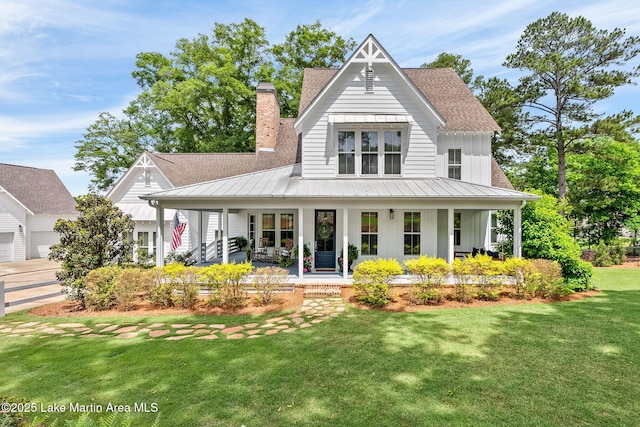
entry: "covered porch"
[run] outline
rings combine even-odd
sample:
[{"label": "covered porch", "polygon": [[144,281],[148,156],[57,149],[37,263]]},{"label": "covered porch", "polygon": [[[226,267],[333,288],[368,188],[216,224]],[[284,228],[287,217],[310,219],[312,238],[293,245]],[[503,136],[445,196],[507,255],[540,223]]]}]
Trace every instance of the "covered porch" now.
[{"label": "covered porch", "polygon": [[[527,200],[534,200],[536,195],[444,178],[420,179],[357,179],[305,180],[300,177],[300,164],[168,190],[143,196],[156,211],[156,224],[164,224],[165,210],[172,209],[219,212],[222,224],[221,232],[222,255],[217,262],[228,263],[235,257],[229,249],[230,213],[245,220],[246,239],[266,238],[271,247],[283,248],[285,239],[292,239],[298,250],[291,271],[300,280],[311,274],[339,275],[342,280],[349,280],[349,244],[358,248],[358,261],[379,257],[394,258],[401,262],[421,254],[443,258],[452,263],[457,252],[488,247],[491,234],[491,211],[512,210],[514,220],[514,256],[521,256],[521,210]],[[156,265],[164,264],[164,243],[167,239],[164,227],[158,227]],[[207,246],[200,232],[197,247]],[[311,256],[303,256],[305,245]],[[208,260],[199,258],[202,263]]]}]

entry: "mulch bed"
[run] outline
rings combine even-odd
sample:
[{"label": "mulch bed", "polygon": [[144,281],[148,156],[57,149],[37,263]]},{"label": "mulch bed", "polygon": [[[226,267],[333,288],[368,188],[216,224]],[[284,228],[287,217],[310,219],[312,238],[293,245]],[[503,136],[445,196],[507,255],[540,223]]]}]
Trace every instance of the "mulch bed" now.
[{"label": "mulch bed", "polygon": [[[560,300],[553,300],[540,298],[526,299],[513,298],[510,294],[504,293],[499,300],[495,301],[472,300],[471,302],[467,303],[460,302],[446,297],[441,305],[420,305],[412,304],[408,299],[408,294],[411,288],[409,287],[396,287],[391,289],[393,301],[382,308],[373,308],[358,301],[354,295],[353,287],[342,287],[342,293],[343,299],[356,307],[364,309],[374,309],[379,311],[396,312],[413,312],[422,311],[460,308],[481,307],[499,305],[515,305],[539,303],[548,303],[566,301],[575,301],[594,296],[599,294],[600,290],[593,290],[574,293]],[[451,289],[445,289],[442,295],[450,295],[452,291]]]},{"label": "mulch bed", "polygon": [[275,303],[265,306],[255,305],[250,296],[247,306],[234,310],[208,307],[202,298],[194,310],[175,308],[160,308],[152,306],[144,300],[138,303],[135,310],[127,311],[114,310],[98,311],[81,310],[78,302],[66,301],[50,304],[32,309],[30,313],[38,316],[49,317],[107,317],[130,316],[169,316],[210,315],[214,316],[229,315],[238,316],[243,315],[266,314],[290,309],[295,310],[302,305],[304,297],[302,288],[296,288],[294,293],[280,293],[275,295]]}]

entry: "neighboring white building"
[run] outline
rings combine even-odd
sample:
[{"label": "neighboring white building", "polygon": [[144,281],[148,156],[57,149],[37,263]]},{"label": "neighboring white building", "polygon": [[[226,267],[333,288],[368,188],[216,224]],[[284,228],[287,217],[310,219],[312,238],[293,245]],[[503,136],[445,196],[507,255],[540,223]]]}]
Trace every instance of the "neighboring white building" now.
[{"label": "neighboring white building", "polygon": [[55,223],[59,218],[73,219],[77,218],[76,204],[74,199],[54,171],[6,164],[0,164],[0,262],[22,261],[34,258],[43,258],[48,256],[50,246],[59,242],[59,234],[53,231]]},{"label": "neighboring white building", "polygon": [[[515,191],[491,155],[491,138],[500,128],[453,69],[401,69],[371,34],[340,69],[305,69],[299,115],[297,119],[281,119],[274,85],[262,83],[257,87],[256,154],[164,155],[145,153],[110,194],[119,205],[131,203],[130,213],[146,202],[144,214],[134,219],[147,221],[150,233],[155,228],[161,250],[156,251],[158,265],[162,263],[174,210],[187,213],[192,229],[188,249],[212,242],[208,228],[213,222],[221,232],[213,238],[222,240],[224,262],[228,260],[227,239],[242,234],[250,238],[267,237],[271,246],[281,247],[287,238],[293,238],[297,246],[307,244],[314,252],[315,271],[335,271],[339,252],[352,242],[361,250],[360,260],[377,257],[392,257],[401,261],[422,254],[441,257],[452,262],[457,252],[471,252],[473,248],[488,248],[491,243],[491,211],[505,209],[514,211],[514,253],[520,256],[520,211],[526,201],[537,199],[536,195]],[[302,260],[297,260],[302,273]]]}]

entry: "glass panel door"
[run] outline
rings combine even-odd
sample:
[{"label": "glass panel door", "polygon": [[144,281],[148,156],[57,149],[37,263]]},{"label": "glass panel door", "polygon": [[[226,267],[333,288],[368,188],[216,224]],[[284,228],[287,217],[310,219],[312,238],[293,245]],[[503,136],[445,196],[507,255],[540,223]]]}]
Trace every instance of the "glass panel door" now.
[{"label": "glass panel door", "polygon": [[336,264],[335,239],[335,224],[336,210],[316,210],[315,219],[316,228],[315,233],[316,240],[315,263],[316,269],[335,269]]}]

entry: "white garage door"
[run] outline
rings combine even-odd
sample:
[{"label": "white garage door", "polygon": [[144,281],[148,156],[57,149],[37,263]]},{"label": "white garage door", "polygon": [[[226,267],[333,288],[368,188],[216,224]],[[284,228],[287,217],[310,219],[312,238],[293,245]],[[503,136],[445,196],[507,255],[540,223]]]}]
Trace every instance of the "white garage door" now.
[{"label": "white garage door", "polygon": [[13,261],[13,239],[14,233],[8,233],[0,233],[0,262],[8,262]]},{"label": "white garage door", "polygon": [[44,258],[48,257],[50,250],[50,246],[54,244],[59,242],[59,234],[55,232],[51,231],[43,231],[39,232],[31,232],[31,243],[30,256],[32,259],[37,258]]}]

